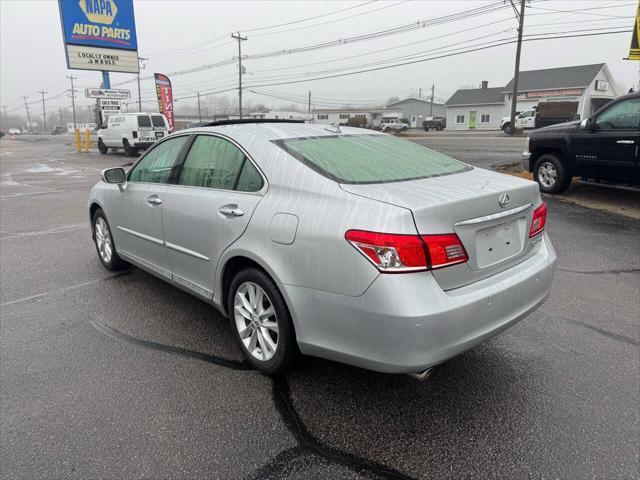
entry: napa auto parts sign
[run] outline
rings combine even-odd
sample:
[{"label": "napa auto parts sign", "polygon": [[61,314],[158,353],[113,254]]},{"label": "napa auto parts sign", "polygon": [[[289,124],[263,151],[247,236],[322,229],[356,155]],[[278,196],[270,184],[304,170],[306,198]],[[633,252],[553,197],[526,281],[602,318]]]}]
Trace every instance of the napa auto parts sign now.
[{"label": "napa auto parts sign", "polygon": [[74,69],[94,70],[133,73],[139,73],[137,46],[133,0],[59,0],[59,6],[68,67]]},{"label": "napa auto parts sign", "polygon": [[174,127],[174,118],[173,99],[172,88],[170,80],[165,74],[155,73],[154,76],[155,80],[158,104],[160,113],[163,113],[169,124],[169,130],[172,131]]}]

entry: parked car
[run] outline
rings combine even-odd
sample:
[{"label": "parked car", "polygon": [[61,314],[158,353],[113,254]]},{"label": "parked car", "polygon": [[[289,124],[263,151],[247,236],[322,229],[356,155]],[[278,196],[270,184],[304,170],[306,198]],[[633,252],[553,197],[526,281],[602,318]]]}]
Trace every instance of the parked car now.
[{"label": "parked car", "polygon": [[562,193],[568,188],[574,176],[634,184],[640,184],[640,159],[638,152],[640,145],[640,93],[636,92],[619,98],[603,106],[590,117],[582,121],[576,121],[559,124],[533,131],[529,139],[528,150],[522,154],[523,168],[532,172],[543,193]]},{"label": "parked car", "polygon": [[22,131],[18,128],[11,128],[8,130],[8,134],[11,135],[21,135],[22,133]]},{"label": "parked car", "polygon": [[390,119],[383,119],[380,125],[380,130],[384,132],[393,131],[405,131],[408,129],[408,125],[400,120],[396,118]]},{"label": "parked car", "polygon": [[545,230],[546,208],[533,181],[473,167],[416,144],[382,133],[347,127],[336,128],[288,121],[241,123],[231,121],[175,133],[153,145],[127,172],[122,168],[108,168],[90,192],[89,213],[98,257],[106,269],[117,270],[132,263],[208,302],[229,317],[232,330],[247,361],[262,373],[278,374],[293,364],[297,351],[383,372],[410,373],[423,378],[431,367],[469,349],[508,328],[537,308],[550,292],[556,256]]},{"label": "parked car", "polygon": [[425,131],[429,131],[430,129],[434,129],[440,131],[446,128],[446,117],[433,117],[433,118],[423,121],[423,127]]},{"label": "parked car", "polygon": [[124,149],[125,153],[132,156],[136,155],[142,149],[146,149],[169,134],[168,123],[164,115],[157,113],[124,113],[110,116],[101,129],[98,130],[98,148],[100,153],[104,154],[108,153],[109,149]]},{"label": "parked car", "polygon": [[57,126],[51,130],[51,135],[56,135],[65,134],[67,133],[67,129],[65,127]]}]

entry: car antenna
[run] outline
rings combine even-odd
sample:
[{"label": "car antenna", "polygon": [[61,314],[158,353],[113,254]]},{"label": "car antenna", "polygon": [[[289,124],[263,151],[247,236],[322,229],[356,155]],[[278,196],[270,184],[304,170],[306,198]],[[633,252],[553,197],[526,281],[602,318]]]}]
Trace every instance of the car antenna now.
[{"label": "car antenna", "polygon": [[325,130],[334,133],[338,133],[338,134],[342,133],[340,127],[340,125],[341,124],[333,122],[329,127],[325,127]]}]

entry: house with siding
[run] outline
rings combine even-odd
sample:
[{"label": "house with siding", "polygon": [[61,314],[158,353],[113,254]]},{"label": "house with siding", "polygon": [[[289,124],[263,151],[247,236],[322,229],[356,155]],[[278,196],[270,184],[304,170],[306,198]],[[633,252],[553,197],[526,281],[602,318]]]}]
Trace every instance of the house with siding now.
[{"label": "house with siding", "polygon": [[484,129],[491,130],[499,129],[501,119],[505,113],[505,100],[504,87],[498,87],[488,88],[488,82],[483,81],[480,89],[462,89],[458,90],[445,102],[447,123],[446,128],[450,130]]},{"label": "house with siding", "polygon": [[[577,103],[576,118],[587,118],[596,110],[621,94],[606,64],[593,64],[525,71],[519,73],[516,111],[520,112],[531,110],[542,102],[572,101]],[[447,129],[465,130],[470,129],[500,129],[500,119],[510,115],[513,79],[506,86],[497,88],[488,88],[488,82],[483,81],[479,89],[462,89],[457,91],[445,103],[447,111]]]}]

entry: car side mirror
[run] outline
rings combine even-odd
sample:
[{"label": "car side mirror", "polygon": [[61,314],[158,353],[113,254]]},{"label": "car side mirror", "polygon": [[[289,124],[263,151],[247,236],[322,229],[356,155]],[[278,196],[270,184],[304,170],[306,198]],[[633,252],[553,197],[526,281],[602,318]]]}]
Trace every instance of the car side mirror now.
[{"label": "car side mirror", "polygon": [[107,183],[120,185],[126,183],[126,173],[124,169],[119,167],[112,168],[103,170],[101,176],[103,181]]},{"label": "car side mirror", "polygon": [[583,129],[591,130],[592,123],[591,118],[588,118],[581,121],[580,126]]}]

